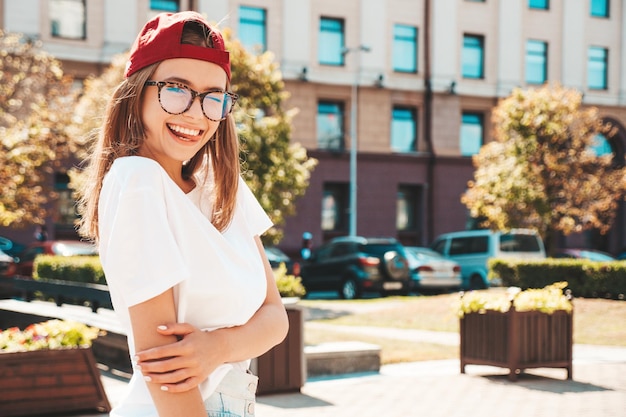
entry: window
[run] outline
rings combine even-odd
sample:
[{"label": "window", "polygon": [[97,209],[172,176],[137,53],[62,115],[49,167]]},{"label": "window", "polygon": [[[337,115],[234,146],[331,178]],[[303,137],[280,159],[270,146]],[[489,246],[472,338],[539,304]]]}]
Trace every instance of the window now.
[{"label": "window", "polygon": [[344,24],[343,20],[326,18],[321,18],[320,23],[320,28],[318,46],[318,59],[320,64],[329,65],[334,65],[339,66],[344,65],[344,56],[343,52],[345,47],[344,32]]},{"label": "window", "polygon": [[416,139],[417,131],[415,110],[411,108],[398,107],[394,107],[392,111],[391,136],[391,150],[397,152],[415,152],[417,149],[417,143]]},{"label": "window", "polygon": [[613,150],[611,145],[607,138],[602,134],[597,134],[593,139],[592,143],[589,147],[589,151],[590,151],[597,156],[602,156],[606,155],[613,154]]},{"label": "window", "polygon": [[465,35],[463,40],[462,61],[462,77],[467,78],[480,79],[484,78],[484,38],[480,36]]},{"label": "window", "polygon": [[55,192],[57,193],[58,197],[56,201],[57,207],[57,216],[54,222],[59,225],[69,225],[73,226],[78,217],[75,209],[76,203],[75,199],[73,197],[73,190],[69,186],[69,176],[65,173],[56,172],[55,175]]},{"label": "window", "polygon": [[529,8],[534,9],[539,9],[548,10],[549,8],[549,0],[529,0],[528,4]]},{"label": "window", "polygon": [[266,29],[267,25],[266,18],[266,9],[243,6],[239,6],[239,39],[246,49],[250,52],[257,53],[266,51],[267,47],[266,38]]},{"label": "window", "polygon": [[176,12],[180,11],[180,5],[178,0],[150,0],[150,9],[154,11],[165,12]]},{"label": "window", "polygon": [[470,254],[487,253],[489,245],[488,244],[489,236],[477,236],[475,237],[467,237],[453,238],[450,243],[449,255],[466,255]]},{"label": "window", "polygon": [[606,48],[596,47],[590,47],[588,51],[588,88],[591,89],[606,90],[608,87],[608,82],[607,80],[608,76],[607,72],[608,66],[608,51]]},{"label": "window", "polygon": [[530,84],[544,84],[547,80],[547,43],[542,41],[528,40],[526,47],[526,82]]},{"label": "window", "polygon": [[483,144],[484,120],[483,114],[477,113],[464,112],[462,115],[462,120],[460,134],[460,152],[462,156],[471,156],[479,152],[480,148]]},{"label": "window", "polygon": [[417,27],[396,24],[394,27],[393,54],[393,70],[398,72],[417,73]]},{"label": "window", "polygon": [[317,129],[318,149],[325,149],[342,151],[344,148],[344,128],[343,124],[344,118],[344,109],[342,103],[330,102],[318,102],[317,125]]},{"label": "window", "polygon": [[594,17],[602,17],[609,18],[609,0],[590,0],[590,15]]},{"label": "window", "polygon": [[322,201],[321,220],[321,227],[323,231],[337,231],[344,230],[348,222],[347,216],[348,212],[348,202],[347,198],[349,189],[347,184],[328,183],[324,185]]},{"label": "window", "polygon": [[84,0],[50,0],[49,7],[49,15],[51,26],[51,37],[82,40],[86,39],[86,4]]},{"label": "window", "polygon": [[409,185],[401,185],[398,187],[397,200],[396,227],[398,231],[417,231],[419,224],[419,207],[420,187]]}]

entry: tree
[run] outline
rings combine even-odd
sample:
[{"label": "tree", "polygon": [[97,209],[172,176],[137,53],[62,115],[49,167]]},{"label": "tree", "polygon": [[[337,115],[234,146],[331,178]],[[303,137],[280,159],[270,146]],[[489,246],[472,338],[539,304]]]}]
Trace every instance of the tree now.
[{"label": "tree", "polygon": [[20,34],[11,34],[0,32],[0,150],[3,160],[0,166],[0,226],[23,227],[32,224],[43,224],[49,213],[49,204],[55,197],[50,174],[69,156],[71,150],[66,129],[69,124],[73,102],[71,91],[71,78],[64,75],[60,63],[40,49],[40,44],[29,39]]},{"label": "tree", "polygon": [[623,198],[626,187],[624,161],[615,160],[612,155],[597,156],[591,147],[598,133],[611,137],[612,127],[601,120],[596,108],[583,108],[581,93],[556,85],[526,90],[516,89],[494,109],[492,120],[495,127],[495,141],[486,144],[473,159],[475,167],[474,180],[468,183],[468,189],[460,200],[470,209],[472,217],[484,219],[483,226],[504,230],[520,227],[536,228],[546,241],[549,248],[555,231],[565,235],[595,228],[603,234],[608,231],[615,216],[619,200]]},{"label": "tree", "polygon": [[[304,147],[297,143],[291,143],[291,120],[295,113],[293,109],[288,111],[283,108],[287,96],[278,66],[269,52],[258,55],[249,54],[238,41],[230,39],[226,30],[227,48],[231,54],[232,79],[233,89],[240,97],[233,113],[237,124],[242,146],[241,156],[243,177],[276,226],[264,236],[265,243],[276,244],[283,236],[281,227],[287,217],[295,213],[294,201],[306,192],[311,172],[318,161],[308,157]],[[115,86],[122,80],[126,54],[116,58],[108,69],[100,76],[86,80],[84,92],[76,108],[76,123],[73,127],[75,142],[81,156],[85,156],[85,151],[90,144],[90,132],[99,126],[108,98],[103,92],[112,93]],[[75,171],[71,173],[73,188],[81,181],[79,172]]]}]

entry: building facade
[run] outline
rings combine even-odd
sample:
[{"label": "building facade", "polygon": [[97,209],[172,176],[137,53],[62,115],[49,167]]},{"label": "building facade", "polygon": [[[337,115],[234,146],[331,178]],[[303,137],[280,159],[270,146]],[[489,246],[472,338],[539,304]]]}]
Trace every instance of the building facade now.
[{"label": "building facade", "polygon": [[[271,51],[280,65],[290,97],[286,106],[300,109],[293,122],[293,141],[302,143],[319,162],[306,195],[296,202],[297,215],[287,220],[282,248],[292,254],[299,250],[303,232],[312,232],[314,246],[339,235],[394,236],[411,245],[428,245],[438,234],[471,227],[471,220],[460,198],[473,174],[472,157],[492,137],[491,112],[499,99],[508,96],[514,87],[537,87],[552,81],[583,92],[585,105],[598,107],[602,116],[617,126],[617,133],[598,144],[598,149],[624,159],[626,137],[626,8],[623,0],[524,0],[520,1],[474,0],[168,0],[5,0],[0,3],[0,25],[4,31],[21,32],[42,40],[45,49],[64,62],[65,70],[80,79],[103,70],[114,55],[127,50],[146,19],[158,11],[195,9],[228,28],[252,51]],[[616,253],[626,246],[626,213],[622,206],[612,231],[603,237],[593,233],[570,237],[563,244],[592,247]]]}]

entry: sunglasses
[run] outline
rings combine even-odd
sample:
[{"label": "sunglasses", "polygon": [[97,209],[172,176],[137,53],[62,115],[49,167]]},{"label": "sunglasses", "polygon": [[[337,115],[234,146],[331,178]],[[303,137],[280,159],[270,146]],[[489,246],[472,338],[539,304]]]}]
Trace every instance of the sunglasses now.
[{"label": "sunglasses", "polygon": [[205,117],[212,121],[218,122],[224,120],[231,112],[235,103],[239,95],[218,89],[212,89],[206,92],[200,93],[180,83],[165,81],[147,81],[144,86],[157,86],[159,103],[164,111],[170,114],[177,115],[186,112],[191,106],[196,97],[200,97],[201,108]]}]

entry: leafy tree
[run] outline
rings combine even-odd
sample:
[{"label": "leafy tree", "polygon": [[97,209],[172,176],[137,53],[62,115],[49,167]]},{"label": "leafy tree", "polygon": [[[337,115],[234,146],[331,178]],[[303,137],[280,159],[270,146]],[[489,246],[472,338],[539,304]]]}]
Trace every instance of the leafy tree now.
[{"label": "leafy tree", "polygon": [[[294,200],[305,193],[312,170],[318,161],[308,157],[304,147],[297,143],[291,143],[291,122],[296,110],[286,110],[282,107],[287,96],[278,66],[269,52],[258,55],[249,54],[238,41],[230,39],[226,30],[227,47],[231,54],[232,79],[233,89],[240,97],[233,113],[237,124],[242,145],[243,177],[276,226],[264,238],[267,243],[277,243],[283,236],[281,227],[287,217],[295,213]],[[85,81],[85,90],[75,110],[76,122],[72,129],[79,155],[83,158],[90,143],[89,133],[98,128],[108,99],[106,92],[110,94],[118,83],[122,81],[126,55],[121,55],[115,59],[110,67],[99,77],[93,77]],[[74,190],[81,179],[79,172],[73,171],[71,175]]]},{"label": "leafy tree", "polygon": [[3,159],[0,168],[0,226],[23,227],[32,224],[43,224],[48,215],[49,203],[55,196],[51,186],[51,173],[65,161],[71,151],[66,130],[74,101],[71,92],[71,78],[64,75],[60,63],[40,49],[40,44],[24,37],[20,34],[11,34],[0,31],[0,152]]},{"label": "leafy tree", "polygon": [[597,156],[591,147],[597,134],[612,135],[611,126],[603,122],[596,108],[583,108],[581,93],[556,85],[527,90],[515,89],[511,96],[501,101],[495,109],[492,116],[495,129],[495,141],[486,144],[474,158],[475,174],[461,200],[470,210],[472,217],[484,219],[483,225],[495,229],[507,229],[521,227],[535,228],[541,233],[549,247],[555,232],[567,234],[595,228],[604,234],[608,231],[615,216],[618,203],[626,189],[624,161],[614,160],[612,155]]}]

